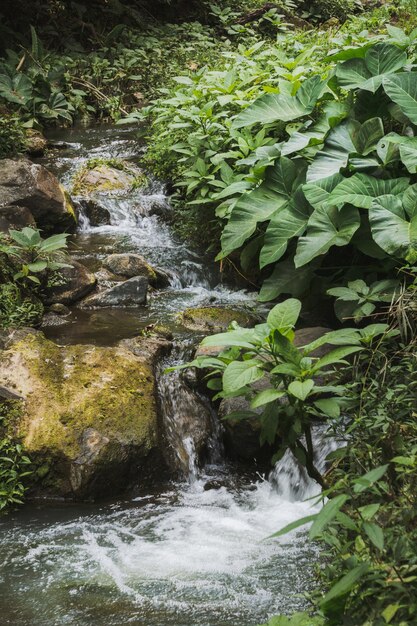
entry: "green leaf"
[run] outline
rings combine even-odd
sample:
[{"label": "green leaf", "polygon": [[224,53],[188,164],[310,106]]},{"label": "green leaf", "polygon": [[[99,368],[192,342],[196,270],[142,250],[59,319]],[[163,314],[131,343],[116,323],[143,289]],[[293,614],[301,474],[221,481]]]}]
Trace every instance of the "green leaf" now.
[{"label": "green leaf", "polygon": [[269,313],[267,319],[267,323],[271,329],[276,329],[285,334],[294,327],[298,319],[301,309],[301,302],[295,298],[290,298],[281,303],[277,304]]},{"label": "green leaf", "polygon": [[392,101],[396,103],[400,109],[409,119],[412,123],[417,124],[417,72],[404,72],[385,78],[383,84],[385,91]]},{"label": "green leaf", "polygon": [[311,539],[314,539],[321,535],[325,527],[335,518],[337,514],[348,499],[348,495],[342,494],[329,500],[320,511],[317,515],[315,520],[309,531],[309,535]]},{"label": "green leaf", "polygon": [[48,264],[46,261],[39,261],[35,263],[28,264],[28,267],[31,272],[40,272],[44,271],[47,268]]},{"label": "green leaf", "polygon": [[268,538],[272,538],[281,536],[286,534],[294,530],[315,520],[316,518],[316,513],[299,519],[295,521],[290,523],[275,533],[269,536]]},{"label": "green leaf", "polygon": [[355,89],[359,88],[365,90],[375,93],[382,83],[385,77],[401,69],[407,62],[407,54],[395,45],[384,43],[377,43],[366,51],[364,58],[358,58],[350,59],[337,65],[336,70],[336,74],[339,84],[347,89]]},{"label": "green leaf", "polygon": [[276,212],[272,216],[264,237],[264,244],[260,256],[260,269],[278,260],[283,256],[287,249],[289,241],[294,237],[301,235],[305,230],[311,211],[311,209],[300,187],[295,192],[291,201]]},{"label": "green leaf", "polygon": [[224,333],[217,334],[205,337],[201,343],[202,346],[209,347],[237,346],[241,347],[250,348],[254,347],[254,329],[237,329],[239,330],[234,330]]},{"label": "green leaf", "polygon": [[280,157],[272,168],[268,168],[264,182],[258,187],[240,198],[232,211],[229,221],[224,230],[221,238],[222,248],[222,256],[226,256],[236,249],[242,246],[248,238],[252,236],[256,229],[259,222],[263,222],[267,220],[291,199],[293,192],[298,186],[299,177],[304,175],[304,170],[286,157]]},{"label": "green leaf", "polygon": [[307,182],[309,183],[324,179],[339,173],[342,168],[346,168],[348,164],[350,154],[357,152],[354,142],[354,138],[359,132],[361,127],[360,123],[354,120],[348,120],[341,123],[330,132],[325,142],[323,149],[317,153],[313,161],[307,171]]},{"label": "green leaf", "polygon": [[345,595],[351,591],[356,584],[369,570],[369,564],[365,563],[361,563],[361,564],[353,568],[336,583],[324,597],[320,604],[321,608],[324,609],[335,599]]},{"label": "green leaf", "polygon": [[359,507],[359,511],[362,518],[367,521],[371,520],[378,511],[380,507],[380,504],[376,503],[372,503],[361,507]]},{"label": "green leaf", "polygon": [[362,173],[358,173],[344,180],[336,186],[327,199],[328,205],[340,206],[346,204],[351,204],[359,208],[370,209],[375,199],[388,194],[397,196],[403,193],[409,185],[409,178],[383,179],[379,179]]},{"label": "green leaf", "polygon": [[313,269],[312,264],[307,265],[297,270],[292,259],[288,259],[280,263],[276,264],[272,273],[264,282],[259,294],[259,301],[264,302],[273,300],[282,294],[287,294],[296,297],[300,296],[306,292],[311,281]]},{"label": "green leaf", "polygon": [[338,418],[340,415],[340,406],[335,398],[328,398],[315,401],[314,404],[323,414],[331,418]]},{"label": "green leaf", "polygon": [[232,393],[238,391],[245,386],[255,382],[264,376],[264,371],[262,368],[262,362],[252,359],[244,361],[232,361],[226,368],[223,374],[223,389],[226,394]]},{"label": "green leaf", "polygon": [[295,381],[291,382],[288,386],[288,392],[299,400],[304,401],[308,396],[314,387],[314,382],[311,378],[303,381]]},{"label": "green leaf", "polygon": [[270,388],[271,389],[265,389],[255,396],[251,402],[251,408],[255,409],[259,407],[274,401],[277,399],[282,397],[286,395],[286,392]]},{"label": "green leaf", "polygon": [[401,604],[389,604],[382,612],[382,616],[388,624],[390,623],[392,619],[400,608],[401,608]]},{"label": "green leaf", "polygon": [[339,363],[345,363],[344,358],[349,355],[362,350],[364,348],[361,346],[344,346],[331,351],[319,359],[314,363],[313,372],[316,372],[325,367]]},{"label": "green leaf", "polygon": [[383,551],[384,547],[384,534],[382,528],[376,524],[369,522],[363,522],[363,529],[366,534],[370,540],[373,544],[378,550]]},{"label": "green leaf", "polygon": [[318,75],[316,75],[304,81],[294,96],[284,92],[277,94],[267,94],[259,98],[236,117],[233,123],[233,128],[239,128],[251,126],[257,123],[268,124],[280,121],[286,122],[294,120],[311,113],[326,84]]},{"label": "green leaf", "polygon": [[414,262],[417,258],[417,204],[412,208],[413,214],[407,216],[402,204],[398,197],[391,195],[381,196],[381,197],[374,201],[369,212],[369,218],[372,235],[374,240],[387,254],[405,259]]},{"label": "green leaf", "polygon": [[347,205],[339,212],[336,207],[326,208],[323,207],[315,209],[309,220],[306,235],[299,238],[295,259],[295,266],[300,267],[310,262],[316,257],[325,254],[333,246],[343,246],[349,243],[353,235],[360,225],[360,215],[355,207]]},{"label": "green leaf", "polygon": [[359,478],[354,480],[354,493],[361,493],[370,487],[383,477],[388,468],[388,464],[377,467]]}]

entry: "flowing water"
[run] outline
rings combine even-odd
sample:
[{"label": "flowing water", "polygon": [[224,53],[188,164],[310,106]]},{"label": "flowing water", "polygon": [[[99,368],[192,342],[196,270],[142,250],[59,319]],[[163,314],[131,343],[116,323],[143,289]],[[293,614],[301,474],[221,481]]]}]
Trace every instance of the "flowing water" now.
[{"label": "flowing water", "polygon": [[[311,496],[318,492],[289,455],[283,458],[269,479],[244,477],[222,460],[219,427],[205,399],[191,392],[177,373],[170,378],[162,373],[162,364],[159,383],[160,406],[167,426],[169,445],[184,465],[185,480],[163,485],[150,494],[141,494],[128,501],[99,505],[32,504],[8,517],[0,519],[0,624],[14,626],[121,626],[127,624],[150,626],[255,626],[278,612],[288,613],[305,605],[302,594],[308,590],[317,556],[315,547],[307,543],[304,532],[295,532],[276,540],[265,539],[284,525],[312,512]],[[172,209],[167,205],[162,185],[153,183],[145,194],[138,191],[128,196],[104,200],[112,218],[108,226],[92,227],[84,217],[72,244],[72,255],[96,270],[105,256],[116,251],[136,251],[170,275],[169,287],[153,294],[146,308],[94,311],[73,309],[65,325],[46,328],[49,337],[61,343],[115,344],[120,338],[132,336],[150,323],[162,322],[171,326],[178,343],[169,363],[185,358],[190,337],[176,320],[176,313],[185,307],[212,304],[254,307],[254,296],[222,285],[215,267],[204,261],[198,253],[174,237],[165,217]],[[66,131],[64,149],[56,147],[45,162],[68,185],[74,171],[87,159],[95,156],[139,159],[142,151],[130,129],[99,129]],[[204,413],[211,436],[205,453],[206,465],[198,464],[198,434],[190,437],[187,430],[190,418]],[[328,451],[323,433],[318,435],[324,439],[319,465]],[[162,207],[157,216],[151,207]]]}]

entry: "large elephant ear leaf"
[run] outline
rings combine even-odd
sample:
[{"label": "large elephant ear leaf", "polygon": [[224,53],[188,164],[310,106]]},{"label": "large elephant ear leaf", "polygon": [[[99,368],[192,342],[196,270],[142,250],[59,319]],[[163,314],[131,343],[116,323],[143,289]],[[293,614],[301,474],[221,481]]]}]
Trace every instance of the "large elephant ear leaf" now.
[{"label": "large elephant ear leaf", "polygon": [[257,188],[241,197],[233,209],[229,221],[224,230],[221,238],[222,248],[221,256],[226,256],[244,244],[246,240],[254,234],[258,224],[267,220],[279,209],[283,207],[290,199],[294,189],[304,178],[305,169],[302,163],[295,164],[292,160],[282,156],[276,162],[273,167],[268,169],[264,182]]},{"label": "large elephant ear leaf", "polygon": [[292,238],[303,234],[312,209],[306,200],[304,195],[300,187],[295,192],[289,203],[275,213],[272,217],[265,233],[264,244],[260,256],[260,267],[262,268],[280,259],[286,251],[289,242]]},{"label": "large elephant ear leaf", "polygon": [[412,123],[417,124],[417,72],[404,72],[392,76],[386,77],[383,84],[385,91],[392,101],[397,104],[401,111]]},{"label": "large elephant ear leaf", "polygon": [[233,128],[239,128],[251,126],[257,123],[268,124],[279,121],[288,122],[302,117],[311,113],[326,84],[320,77],[316,75],[306,80],[294,95],[286,93],[272,94],[267,94],[259,98],[236,117],[233,123]]},{"label": "large elephant ear leaf", "polygon": [[395,45],[384,43],[378,43],[368,49],[365,54],[364,58],[352,58],[338,65],[336,69],[336,74],[339,84],[347,89],[361,89],[375,93],[382,83],[385,77],[396,72],[403,67],[407,62],[407,54]]},{"label": "large elephant ear leaf", "polygon": [[358,152],[357,151],[354,141],[355,136],[360,132],[361,127],[360,123],[354,120],[348,120],[343,122],[332,130],[329,134],[322,150],[318,152],[314,160],[309,167],[307,173],[307,182],[312,182],[327,178],[335,174],[339,173],[341,169],[346,167],[348,163],[350,154]]},{"label": "large elephant ear leaf", "polygon": [[329,206],[342,206],[346,204],[351,204],[359,208],[370,209],[374,200],[380,196],[390,194],[396,196],[403,193],[407,189],[409,182],[409,178],[387,179],[380,179],[364,174],[359,173],[345,179],[337,185],[327,198],[327,202]]},{"label": "large elephant ear leaf", "polygon": [[306,235],[300,238],[298,244],[294,261],[296,267],[301,267],[308,263],[313,259],[326,253],[333,246],[342,246],[347,245],[360,225],[360,216],[358,211],[355,207],[347,205],[340,211],[335,207],[327,207],[322,206],[314,211],[308,222]]},{"label": "large elephant ear leaf", "polygon": [[405,259],[409,262],[414,263],[417,261],[417,204],[413,202],[411,198],[407,212],[406,212],[400,199],[392,195],[386,195],[380,197],[374,201],[369,212],[369,218],[372,235],[376,243],[389,255]]}]

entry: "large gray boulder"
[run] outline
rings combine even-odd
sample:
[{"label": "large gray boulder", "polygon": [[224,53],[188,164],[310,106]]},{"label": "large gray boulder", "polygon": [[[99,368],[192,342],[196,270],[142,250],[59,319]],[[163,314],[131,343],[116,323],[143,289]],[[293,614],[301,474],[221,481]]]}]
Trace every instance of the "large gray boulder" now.
[{"label": "large gray boulder", "polygon": [[90,307],[114,307],[118,306],[123,307],[142,305],[146,303],[148,286],[148,279],[144,276],[137,276],[116,285],[105,291],[99,293],[88,298],[83,302],[83,306]]},{"label": "large gray boulder", "polygon": [[14,160],[10,159],[2,159],[0,163],[0,207],[6,207],[12,205],[24,207],[30,210],[38,226],[45,231],[50,231],[58,229],[63,230],[74,228],[76,224],[76,217],[74,208],[69,197],[55,176],[41,165],[33,163],[25,159]]}]

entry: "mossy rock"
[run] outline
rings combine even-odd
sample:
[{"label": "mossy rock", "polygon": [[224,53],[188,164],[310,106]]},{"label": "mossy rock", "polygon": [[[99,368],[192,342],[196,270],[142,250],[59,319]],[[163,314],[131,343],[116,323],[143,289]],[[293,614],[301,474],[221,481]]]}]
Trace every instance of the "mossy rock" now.
[{"label": "mossy rock", "polygon": [[141,169],[134,164],[126,161],[115,159],[91,159],[77,172],[73,180],[72,194],[80,196],[89,196],[96,193],[113,193],[128,192],[136,188],[141,188],[146,186],[148,182],[147,178]]},{"label": "mossy rock", "polygon": [[253,313],[241,310],[221,307],[201,307],[199,308],[190,308],[185,310],[179,314],[179,320],[187,329],[204,332],[213,333],[226,331],[234,320],[240,326],[245,327],[249,327],[257,323],[258,319]]},{"label": "mossy rock", "polygon": [[23,439],[24,447],[39,471],[35,473],[37,492],[43,495],[70,497],[76,499],[94,498],[117,493],[123,490],[133,474],[140,481],[141,471],[146,472],[150,456],[156,453],[158,435],[153,364],[147,355],[139,356],[124,347],[101,347],[86,345],[59,346],[48,340],[39,332],[22,335],[3,352],[0,367],[0,383],[25,398],[23,414],[14,434]]}]

